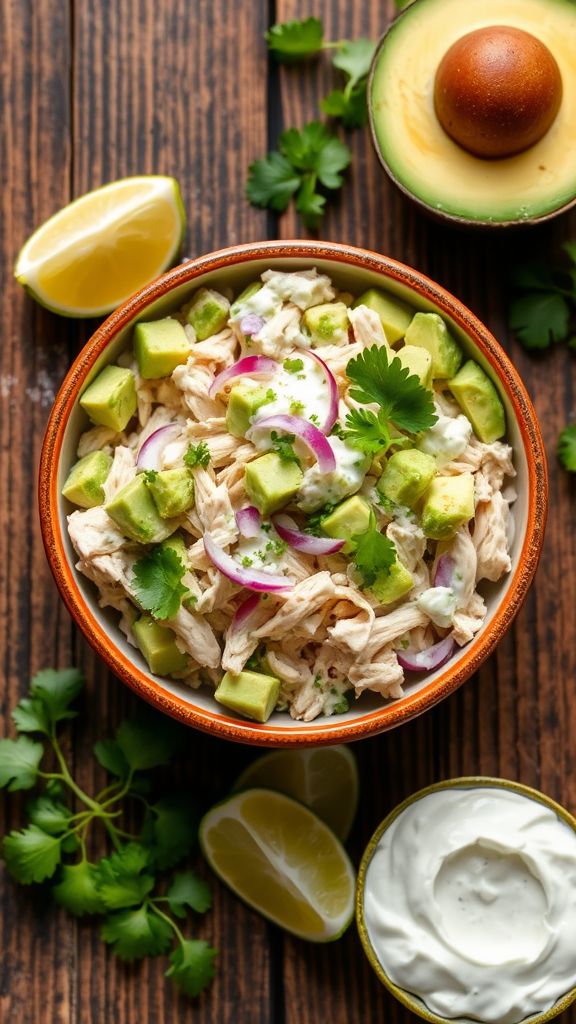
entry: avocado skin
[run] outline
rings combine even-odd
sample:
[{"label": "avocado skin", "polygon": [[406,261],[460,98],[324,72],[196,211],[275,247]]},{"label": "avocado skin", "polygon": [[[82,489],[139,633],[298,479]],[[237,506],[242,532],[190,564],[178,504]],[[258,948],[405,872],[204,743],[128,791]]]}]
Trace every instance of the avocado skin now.
[{"label": "avocado skin", "polygon": [[79,402],[94,424],[106,426],[118,432],[123,431],[136,411],[137,403],[135,380],[134,374],[128,369],[113,365],[108,365],[102,370],[81,395]]},{"label": "avocado skin", "polygon": [[468,360],[454,377],[448,381],[448,386],[463,411],[470,421],[476,434],[482,442],[489,444],[502,437],[506,431],[506,421],[504,408],[494,385],[488,376],[476,362]]},{"label": "avocado skin", "polygon": [[189,661],[188,657],[177,649],[174,632],[167,627],[160,625],[150,616],[144,615],[133,624],[132,629],[134,636],[151,672],[161,676],[165,676],[185,669]]},{"label": "avocado skin", "polygon": [[62,490],[62,495],[73,503],[83,508],[91,508],[103,504],[105,500],[103,486],[109,474],[113,461],[111,456],[102,451],[93,451],[79,460],[71,469]]},{"label": "avocado skin", "polygon": [[249,671],[244,671],[237,675],[227,672],[222,678],[214,694],[215,698],[218,702],[244,716],[263,723],[269,718],[277,702],[280,688],[280,680],[276,677]]},{"label": "avocado skin", "polygon": [[380,317],[387,341],[392,345],[403,337],[412,318],[413,311],[409,306],[378,289],[372,288],[363,293],[353,304],[353,308],[364,305],[376,312]]},{"label": "avocado skin", "polygon": [[227,324],[230,312],[230,306],[228,300],[221,294],[211,289],[201,288],[195,294],[187,314],[187,320],[195,330],[197,341],[202,341],[223,329]]},{"label": "avocado skin", "polygon": [[134,349],[140,375],[144,379],[158,379],[170,376],[176,367],[186,362],[191,351],[191,345],[180,322],[171,317],[156,321],[138,323],[134,330]]},{"label": "avocado skin", "polygon": [[377,484],[377,490],[387,499],[397,505],[413,508],[431,484],[436,470],[436,461],[434,457],[414,449],[395,452],[389,459]]},{"label": "avocado skin", "polygon": [[296,462],[284,460],[275,452],[271,452],[247,464],[245,470],[245,487],[249,497],[263,515],[269,515],[286,505],[297,492],[303,482],[303,474]]},{"label": "avocado skin", "polygon": [[463,473],[455,476],[439,476],[434,479],[426,496],[422,512],[422,528],[426,537],[437,540],[445,540],[454,536],[459,527],[470,521],[474,515],[474,479],[472,473]]},{"label": "avocado skin", "polygon": [[178,525],[177,521],[161,519],[143,474],[139,474],[115,495],[105,506],[106,512],[124,534],[134,540],[144,544],[160,542],[169,536]]},{"label": "avocado skin", "polygon": [[346,541],[341,550],[346,554],[354,550],[353,537],[365,533],[369,529],[372,519],[372,512],[369,504],[362,496],[354,495],[341,503],[327,516],[321,522],[321,528],[329,537],[345,539]]}]

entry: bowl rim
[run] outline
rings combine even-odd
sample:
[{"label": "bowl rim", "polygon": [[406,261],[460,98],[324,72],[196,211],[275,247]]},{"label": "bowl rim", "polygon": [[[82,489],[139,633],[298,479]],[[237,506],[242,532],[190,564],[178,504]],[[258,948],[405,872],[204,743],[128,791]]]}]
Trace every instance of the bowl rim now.
[{"label": "bowl rim", "polygon": [[[260,746],[316,746],[357,740],[388,730],[423,713],[449,695],[468,679],[494,650],[523,603],[537,567],[543,543],[547,506],[548,480],[544,447],[535,411],[519,375],[498,342],[476,316],[453,295],[420,272],[382,254],[340,243],[305,240],[251,242],[219,250],[178,265],[134,294],[100,325],[75,359],[58,392],[48,420],[39,465],[38,492],[41,533],[50,568],[66,606],[91,646],[123,682],[154,706],[185,723],[216,736]],[[512,405],[527,458],[527,526],[517,565],[505,595],[495,611],[490,624],[465,647],[459,661],[413,693],[347,722],[323,720],[317,725],[284,727],[248,722],[195,707],[148,676],[118,649],[90,610],[80,590],[65,550],[58,511],[57,467],[68,421],[88,372],[119,331],[148,306],[178,286],[191,283],[201,275],[269,258],[324,260],[376,273],[413,290],[420,297],[433,303],[456,322],[487,361]]]},{"label": "bowl rim", "polygon": [[[376,847],[383,834],[402,813],[408,807],[430,794],[454,789],[497,788],[517,793],[535,801],[550,809],[576,833],[576,817],[552,798],[531,786],[512,780],[490,776],[461,776],[431,784],[411,794],[391,810],[374,831],[362,855],[357,877],[356,902],[356,925],[364,952],[378,979],[399,1002],[412,1012],[430,1024],[474,1024],[470,1018],[445,1018],[428,1009],[421,999],[393,982],[386,973],[376,954],[369,937],[364,915],[364,901],[366,874]],[[576,984],[563,995],[547,1010],[538,1012],[521,1020],[518,1024],[544,1024],[568,1008],[576,999]]]}]

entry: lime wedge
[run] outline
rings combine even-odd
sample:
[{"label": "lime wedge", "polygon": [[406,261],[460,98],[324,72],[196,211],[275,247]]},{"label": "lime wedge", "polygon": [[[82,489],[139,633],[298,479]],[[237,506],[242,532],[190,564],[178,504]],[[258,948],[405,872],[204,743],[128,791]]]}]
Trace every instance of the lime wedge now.
[{"label": "lime wedge", "polygon": [[238,896],[268,919],[298,937],[318,942],[325,942],[338,938],[351,922],[354,909],[355,874],[351,862],[337,838],[320,819],[307,808],[283,794],[262,788],[239,792],[211,809],[202,820],[200,827],[200,843],[205,857],[214,871]]},{"label": "lime wedge", "polygon": [[17,279],[38,302],[55,312],[73,317],[102,315],[111,311],[141,287],[155,278],[174,261],[180,248],[185,228],[185,213],[178,184],[174,178],[150,175],[123,179],[106,185],[81,197],[59,211],[41,226],[26,242],[18,256],[14,272]]},{"label": "lime wedge", "polygon": [[348,837],[357,809],[359,786],[358,770],[355,756],[346,746],[338,745],[324,748],[273,751],[255,760],[243,771],[233,786],[233,792],[253,787],[263,787],[284,793],[303,803],[316,813],[342,841]]}]

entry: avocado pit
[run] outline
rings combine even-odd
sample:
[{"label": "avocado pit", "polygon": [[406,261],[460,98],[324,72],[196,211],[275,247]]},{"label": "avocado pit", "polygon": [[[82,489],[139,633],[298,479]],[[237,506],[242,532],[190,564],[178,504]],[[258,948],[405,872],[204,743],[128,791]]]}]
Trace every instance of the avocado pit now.
[{"label": "avocado pit", "polygon": [[444,131],[457,143],[475,156],[491,159],[508,157],[528,149],[544,136],[556,118],[562,99],[562,79],[558,65],[552,53],[539,39],[524,30],[506,26],[491,26],[473,31],[459,38],[445,54],[437,69],[434,88],[434,104],[437,117]]}]

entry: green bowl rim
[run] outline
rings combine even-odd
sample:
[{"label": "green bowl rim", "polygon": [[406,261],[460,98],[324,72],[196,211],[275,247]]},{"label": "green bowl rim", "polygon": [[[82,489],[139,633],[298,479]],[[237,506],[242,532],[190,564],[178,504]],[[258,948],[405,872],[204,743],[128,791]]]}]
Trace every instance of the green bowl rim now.
[{"label": "green bowl rim", "polygon": [[[434,783],[410,795],[390,811],[373,833],[363,853],[358,871],[356,895],[356,924],[364,951],[370,964],[380,981],[397,1000],[413,1013],[431,1024],[479,1024],[468,1018],[448,1018],[440,1016],[427,1008],[420,998],[395,984],[388,976],[378,958],[370,941],[364,917],[364,898],[366,873],[376,847],[383,834],[405,809],[427,795],[451,789],[499,788],[518,793],[548,807],[576,833],[576,818],[563,807],[551,798],[530,786],[511,780],[488,776],[463,776]],[[568,1008],[576,999],[576,984],[568,992],[557,1000],[551,1008],[522,1019],[518,1024],[544,1024]]]}]

